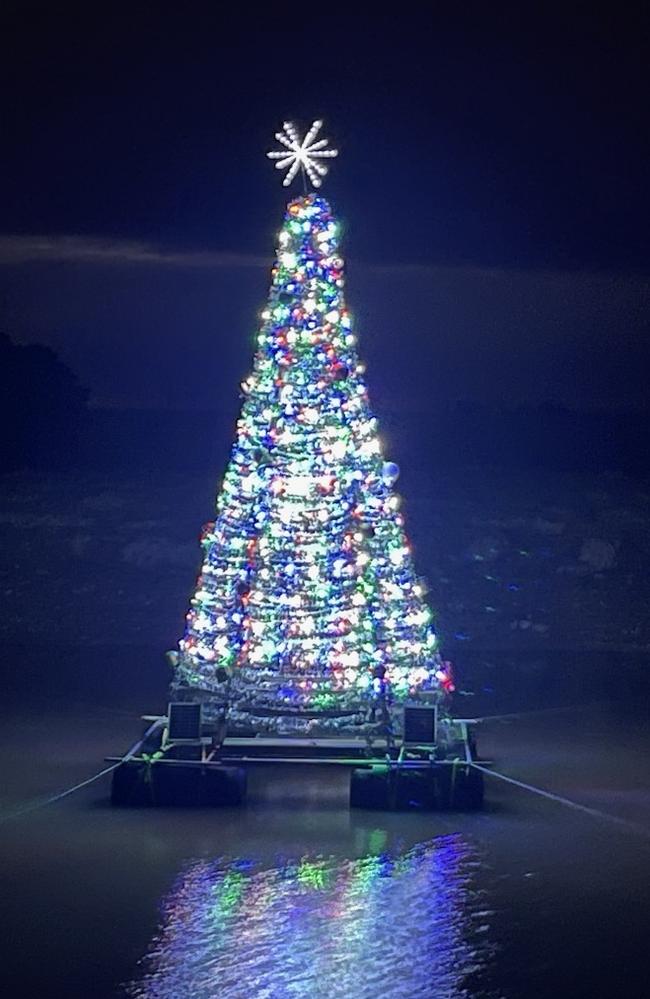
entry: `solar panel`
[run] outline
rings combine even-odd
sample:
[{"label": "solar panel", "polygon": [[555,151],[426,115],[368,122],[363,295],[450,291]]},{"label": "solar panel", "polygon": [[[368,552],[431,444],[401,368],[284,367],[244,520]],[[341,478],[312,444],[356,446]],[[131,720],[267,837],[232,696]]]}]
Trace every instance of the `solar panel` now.
[{"label": "solar panel", "polygon": [[429,705],[424,706],[407,706],[404,710],[404,732],[403,743],[427,744],[435,745],[437,734],[437,707]]},{"label": "solar panel", "polygon": [[196,741],[201,739],[201,704],[190,702],[173,702],[168,704],[168,741],[178,741],[187,740]]}]

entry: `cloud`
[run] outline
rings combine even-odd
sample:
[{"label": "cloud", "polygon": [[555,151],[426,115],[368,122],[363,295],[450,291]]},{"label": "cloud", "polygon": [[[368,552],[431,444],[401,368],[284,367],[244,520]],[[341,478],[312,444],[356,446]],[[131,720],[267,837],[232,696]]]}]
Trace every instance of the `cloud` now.
[{"label": "cloud", "polygon": [[[432,400],[464,399],[511,404],[551,401],[563,405],[634,407],[645,403],[650,283],[642,274],[461,264],[455,266],[423,261],[351,261],[349,302],[378,398],[400,397],[402,406],[424,411]],[[0,298],[3,304],[3,328],[19,343],[43,342],[58,351],[92,391],[94,400],[128,406],[167,406],[170,399],[207,410],[238,381],[248,361],[249,332],[265,300],[271,252],[263,257],[234,252],[182,249],[149,242],[75,235],[0,235]]]},{"label": "cloud", "polygon": [[209,269],[269,268],[269,259],[228,251],[194,251],[170,250],[148,243],[117,239],[68,235],[0,235],[0,265],[17,265],[39,263],[70,263],[96,265],[149,265],[174,268]]},{"label": "cloud", "polygon": [[[0,234],[0,267],[39,263],[71,263],[95,266],[130,265],[180,269],[226,270],[231,269],[269,269],[273,257],[226,251],[194,250],[167,248],[150,243],[117,238],[60,234],[50,235]],[[630,273],[623,275],[602,271],[558,270],[531,268],[520,269],[506,266],[487,267],[471,263],[460,265],[426,262],[401,262],[371,263],[360,261],[355,266],[355,270],[382,277],[449,280],[454,274],[489,283],[505,280],[518,283],[532,280],[542,283],[602,286],[613,282],[648,287],[648,276]]]}]

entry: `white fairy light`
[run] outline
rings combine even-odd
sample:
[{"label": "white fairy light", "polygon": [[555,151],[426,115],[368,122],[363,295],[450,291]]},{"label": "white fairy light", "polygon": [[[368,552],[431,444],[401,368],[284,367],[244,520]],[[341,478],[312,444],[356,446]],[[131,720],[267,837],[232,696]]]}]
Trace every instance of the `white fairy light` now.
[{"label": "white fairy light", "polygon": [[275,167],[280,170],[289,169],[283,181],[283,186],[289,186],[301,168],[307,175],[315,188],[321,187],[321,178],[327,174],[329,168],[320,160],[336,157],[339,150],[327,148],[328,142],[327,138],[314,141],[323,124],[322,120],[316,120],[302,140],[296,128],[291,122],[284,122],[282,131],[275,133],[275,138],[286,148],[266,153],[269,158],[275,160]]}]

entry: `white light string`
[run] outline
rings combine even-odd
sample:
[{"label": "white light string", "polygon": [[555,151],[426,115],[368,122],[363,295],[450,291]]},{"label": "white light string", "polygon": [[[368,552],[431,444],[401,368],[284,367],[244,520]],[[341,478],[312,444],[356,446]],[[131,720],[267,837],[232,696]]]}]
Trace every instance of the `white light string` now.
[{"label": "white light string", "polygon": [[288,188],[301,168],[304,171],[315,188],[321,187],[322,179],[327,173],[329,168],[320,160],[336,157],[339,150],[327,148],[328,139],[315,140],[323,124],[322,120],[315,120],[303,140],[293,122],[284,122],[282,131],[275,133],[275,138],[286,148],[266,153],[269,159],[275,160],[276,169],[283,170],[289,168],[282,185]]}]

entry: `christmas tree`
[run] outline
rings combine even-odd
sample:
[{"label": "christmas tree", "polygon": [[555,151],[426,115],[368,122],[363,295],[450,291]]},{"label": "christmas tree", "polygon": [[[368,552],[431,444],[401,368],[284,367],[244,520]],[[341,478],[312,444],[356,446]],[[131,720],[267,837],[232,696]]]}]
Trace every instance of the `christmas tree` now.
[{"label": "christmas tree", "polygon": [[[344,301],[344,266],[339,249],[340,227],[327,201],[312,191],[290,201],[282,224],[267,305],[262,314],[252,372],[242,385],[244,400],[232,454],[217,501],[217,517],[202,532],[203,562],[176,664],[175,690],[226,711],[229,731],[323,735],[370,731],[374,728],[399,729],[399,707],[407,701],[437,699],[450,683],[446,664],[441,662],[422,583],[416,575],[394,484],[400,470],[385,460],[356,348],[351,318]],[[322,159],[336,154],[321,139],[314,143],[318,121],[302,142],[291,124],[277,135],[285,149],[271,155],[281,168],[289,167],[285,185],[303,168],[315,188],[326,171]]]}]

